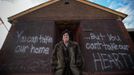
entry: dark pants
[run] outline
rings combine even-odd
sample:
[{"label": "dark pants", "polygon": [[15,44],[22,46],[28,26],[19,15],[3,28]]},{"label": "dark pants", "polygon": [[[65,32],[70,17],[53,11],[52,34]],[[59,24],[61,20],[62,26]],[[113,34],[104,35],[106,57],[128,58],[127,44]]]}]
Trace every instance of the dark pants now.
[{"label": "dark pants", "polygon": [[63,75],[73,75],[69,66],[66,66],[64,70]]}]

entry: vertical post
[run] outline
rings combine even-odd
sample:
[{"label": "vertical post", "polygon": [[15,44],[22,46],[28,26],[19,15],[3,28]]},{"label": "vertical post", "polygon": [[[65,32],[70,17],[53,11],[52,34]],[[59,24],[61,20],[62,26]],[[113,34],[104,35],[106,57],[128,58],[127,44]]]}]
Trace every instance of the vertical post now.
[{"label": "vertical post", "polygon": [[3,24],[7,31],[9,31],[7,27],[4,23],[2,19],[0,18],[1,23]]}]

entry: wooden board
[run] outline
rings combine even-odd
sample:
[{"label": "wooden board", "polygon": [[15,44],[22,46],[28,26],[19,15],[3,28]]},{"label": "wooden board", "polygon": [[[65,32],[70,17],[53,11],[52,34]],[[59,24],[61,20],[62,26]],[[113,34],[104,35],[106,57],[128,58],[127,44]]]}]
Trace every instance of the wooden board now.
[{"label": "wooden board", "polygon": [[[132,52],[134,49],[133,50],[132,45],[133,47],[131,39],[130,40],[128,34],[125,30],[127,30],[123,28],[124,25],[119,22],[121,21],[115,20],[110,20],[107,19],[103,20],[89,20],[81,21],[80,27],[81,29],[80,34],[81,32],[81,40],[80,45],[81,43],[81,48],[83,52],[85,62],[85,66],[84,67],[86,72],[96,73],[97,72],[105,73],[106,72],[118,72],[122,73],[123,71],[127,72],[132,71],[134,70],[134,59],[133,52]],[[131,44],[130,42],[131,40]]]},{"label": "wooden board", "polygon": [[0,72],[7,73],[7,72],[12,73],[47,73],[45,74],[50,73],[51,69],[51,56],[53,48],[54,29],[54,22],[52,21],[48,21],[36,22],[32,21],[28,22],[29,21],[25,22],[20,22],[13,26],[12,27],[7,37],[3,47],[2,48],[1,54],[2,58],[1,61],[2,61],[0,66]]}]

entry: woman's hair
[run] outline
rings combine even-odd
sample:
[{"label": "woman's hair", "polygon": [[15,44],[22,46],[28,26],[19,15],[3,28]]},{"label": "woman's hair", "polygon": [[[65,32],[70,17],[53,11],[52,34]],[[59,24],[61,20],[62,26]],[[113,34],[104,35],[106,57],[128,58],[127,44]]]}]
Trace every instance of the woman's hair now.
[{"label": "woman's hair", "polygon": [[70,31],[67,29],[66,29],[62,32],[62,36],[66,33],[68,33],[70,37]]},{"label": "woman's hair", "polygon": [[61,36],[63,37],[64,34],[67,33],[69,34],[69,40],[73,40],[73,35],[71,31],[67,29],[66,29],[62,32]]}]

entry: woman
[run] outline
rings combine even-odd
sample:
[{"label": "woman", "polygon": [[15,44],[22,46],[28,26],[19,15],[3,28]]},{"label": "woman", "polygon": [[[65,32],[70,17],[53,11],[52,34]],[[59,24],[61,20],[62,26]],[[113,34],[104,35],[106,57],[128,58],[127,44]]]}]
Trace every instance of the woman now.
[{"label": "woman", "polygon": [[62,41],[61,41],[55,45],[53,54],[52,59],[52,63],[54,74],[55,75],[81,75],[82,73],[82,68],[83,62],[80,49],[78,45],[78,43],[71,41],[70,40],[69,36],[69,32],[70,31],[66,30],[64,32],[63,30],[62,37]]}]

